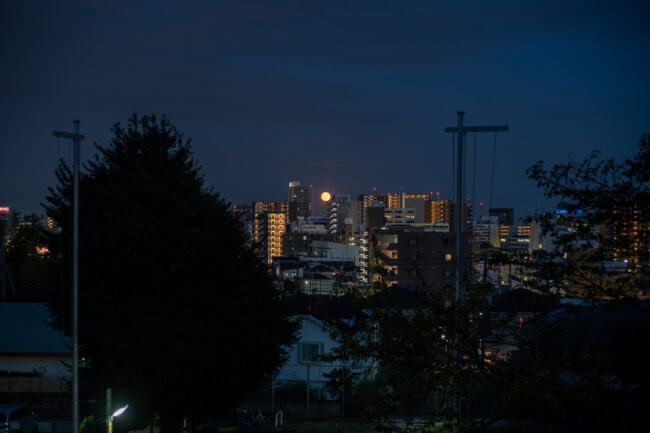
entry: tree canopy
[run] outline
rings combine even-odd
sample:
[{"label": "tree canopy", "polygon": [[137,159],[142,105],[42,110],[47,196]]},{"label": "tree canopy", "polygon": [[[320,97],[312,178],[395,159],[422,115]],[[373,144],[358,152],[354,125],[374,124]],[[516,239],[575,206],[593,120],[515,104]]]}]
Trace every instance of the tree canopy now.
[{"label": "tree canopy", "polygon": [[[102,392],[105,387],[112,387],[115,394],[151,406],[131,408],[150,417],[158,413],[164,431],[177,431],[183,418],[198,422],[231,408],[243,394],[259,387],[281,364],[286,354],[283,348],[291,344],[295,331],[273,289],[266,268],[248,246],[243,228],[219,194],[206,187],[188,140],[164,117],[132,115],[125,127],[115,123],[111,142],[107,146],[95,145],[99,153],[84,167],[80,182],[80,354],[86,361],[84,390]],[[59,184],[50,190],[45,207],[48,215],[64,228],[70,227],[72,186],[70,168],[62,162],[57,170]],[[70,317],[61,304],[52,303],[54,319]],[[65,260],[69,260],[69,237],[64,234],[63,251]]]}]

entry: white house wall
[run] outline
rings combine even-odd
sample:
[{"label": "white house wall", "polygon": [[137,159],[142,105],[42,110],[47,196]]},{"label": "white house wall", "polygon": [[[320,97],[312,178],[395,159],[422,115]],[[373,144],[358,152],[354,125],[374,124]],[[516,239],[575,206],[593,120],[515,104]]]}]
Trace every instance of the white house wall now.
[{"label": "white house wall", "polygon": [[287,362],[282,368],[276,378],[276,382],[304,381],[309,380],[315,387],[326,382],[327,378],[323,375],[342,365],[339,362],[335,363],[330,363],[321,361],[309,362],[302,362],[300,358],[300,343],[318,343],[323,345],[323,353],[330,353],[333,348],[338,344],[331,338],[327,329],[323,329],[323,323],[310,317],[302,316],[300,320],[301,326],[299,331],[297,343],[291,349]]},{"label": "white house wall", "polygon": [[46,377],[70,377],[71,373],[61,361],[72,364],[72,357],[68,355],[24,355],[0,354],[0,371],[30,373],[36,371],[41,373]]}]

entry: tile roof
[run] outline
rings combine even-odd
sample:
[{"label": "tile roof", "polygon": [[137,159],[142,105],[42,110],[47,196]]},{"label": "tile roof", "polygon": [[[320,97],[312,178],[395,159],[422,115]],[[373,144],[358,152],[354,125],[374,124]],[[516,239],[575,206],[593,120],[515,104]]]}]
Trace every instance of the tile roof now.
[{"label": "tile roof", "polygon": [[69,354],[71,350],[71,338],[62,335],[49,324],[49,311],[45,303],[25,303],[0,303],[0,354]]}]

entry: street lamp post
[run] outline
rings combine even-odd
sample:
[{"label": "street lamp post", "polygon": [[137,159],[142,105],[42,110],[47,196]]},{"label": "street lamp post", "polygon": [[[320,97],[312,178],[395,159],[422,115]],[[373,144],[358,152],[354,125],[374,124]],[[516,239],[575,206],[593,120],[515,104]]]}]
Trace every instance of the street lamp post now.
[{"label": "street lamp post", "polygon": [[73,284],[73,313],[72,333],[73,365],[73,379],[72,383],[73,405],[73,433],[79,433],[79,376],[78,372],[79,366],[78,319],[78,264],[79,198],[80,147],[81,142],[84,138],[79,132],[79,120],[73,121],[74,129],[74,133],[63,132],[59,131],[53,131],[53,136],[70,139],[73,140],[73,241],[72,255],[73,261],[73,272],[72,276]]},{"label": "street lamp post", "polygon": [[128,404],[124,406],[115,411],[113,414],[108,417],[107,422],[107,429],[108,433],[112,433],[112,426],[114,418],[119,416],[124,413],[127,409],[128,408]]}]

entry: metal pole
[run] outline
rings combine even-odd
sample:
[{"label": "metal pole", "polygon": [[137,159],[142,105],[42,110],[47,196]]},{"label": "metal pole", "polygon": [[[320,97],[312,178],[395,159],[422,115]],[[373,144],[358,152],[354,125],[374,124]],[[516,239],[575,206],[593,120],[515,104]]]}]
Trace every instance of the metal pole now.
[{"label": "metal pole", "polygon": [[78,256],[79,200],[79,167],[80,153],[79,120],[73,121],[74,127],[74,136],[73,140],[74,146],[74,190],[73,213],[73,431],[75,433],[79,432],[79,385],[78,362],[79,354],[78,345]]},{"label": "metal pole", "polygon": [[112,412],[112,392],[111,388],[107,388],[106,391],[106,413],[107,429],[107,433],[112,433],[112,416],[111,418]]},{"label": "metal pole", "polygon": [[464,301],[464,288],[462,283],[463,273],[462,240],[462,209],[461,205],[462,199],[462,189],[463,169],[462,165],[463,149],[463,115],[466,114],[462,111],[458,111],[458,140],[457,163],[457,180],[456,203],[456,292],[457,302],[461,305]]},{"label": "metal pole", "polygon": [[342,407],[341,405],[342,418],[345,418],[345,397],[346,383],[348,375],[344,367],[342,367],[341,370],[343,379],[342,390]]},{"label": "metal pole", "polygon": [[0,279],[2,279],[2,299],[6,299],[6,270],[5,247],[5,224],[9,224],[7,219],[6,223],[3,223],[0,232]]},{"label": "metal pole", "polygon": [[306,396],[306,402],[307,416],[309,419],[310,415],[310,366],[309,364],[305,367],[307,367]]},{"label": "metal pole", "polygon": [[[458,111],[458,135],[457,158],[457,172],[456,211],[456,292],[457,309],[464,303],[464,297],[462,280],[463,276],[462,243],[462,213],[461,209],[463,182],[463,137],[464,133],[463,128],[463,111]],[[453,432],[457,433],[460,419],[460,395],[457,382],[455,385],[453,401],[454,417]],[[455,337],[457,346],[460,340],[458,328]],[[459,355],[458,348],[456,348],[456,365],[459,366],[458,359]]]}]

